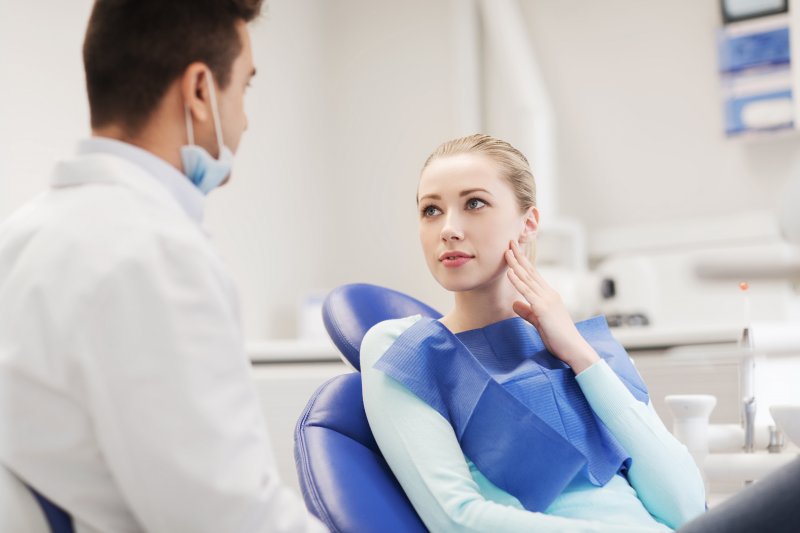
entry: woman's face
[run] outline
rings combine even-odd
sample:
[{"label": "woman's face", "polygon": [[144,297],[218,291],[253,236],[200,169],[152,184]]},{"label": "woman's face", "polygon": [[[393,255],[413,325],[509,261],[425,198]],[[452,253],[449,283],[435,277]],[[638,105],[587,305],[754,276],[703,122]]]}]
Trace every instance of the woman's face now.
[{"label": "woman's face", "polygon": [[534,237],[537,222],[535,208],[522,212],[512,189],[493,161],[480,154],[467,153],[436,158],[424,169],[419,183],[418,196],[420,240],[427,263],[435,279],[448,291],[468,291],[487,287],[501,279],[506,269],[504,254],[512,240],[524,242]]}]

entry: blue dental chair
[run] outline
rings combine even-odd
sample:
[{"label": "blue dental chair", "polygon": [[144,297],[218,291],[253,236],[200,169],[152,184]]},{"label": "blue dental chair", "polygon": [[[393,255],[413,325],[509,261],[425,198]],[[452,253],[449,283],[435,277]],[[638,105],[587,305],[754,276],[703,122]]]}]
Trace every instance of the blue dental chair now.
[{"label": "blue dental chair", "polygon": [[[295,459],[298,476],[306,505],[332,532],[361,533],[422,532],[427,531],[382,456],[369,427],[363,405],[360,374],[355,372],[334,378],[323,384],[310,399],[295,428]],[[373,325],[384,320],[419,314],[435,318],[442,316],[436,310],[409,296],[393,290],[369,284],[348,284],[333,290],[323,303],[323,320],[328,333],[346,361],[360,371],[359,350],[363,336]]]},{"label": "blue dental chair", "polygon": [[28,533],[73,533],[74,529],[71,517],[68,513],[21,480],[3,465],[0,465],[0,532],[24,531]]},{"label": "blue dental chair", "polygon": [[51,533],[74,533],[74,530],[71,516],[61,508],[31,487],[28,487],[33,494],[44,514],[50,528]]}]

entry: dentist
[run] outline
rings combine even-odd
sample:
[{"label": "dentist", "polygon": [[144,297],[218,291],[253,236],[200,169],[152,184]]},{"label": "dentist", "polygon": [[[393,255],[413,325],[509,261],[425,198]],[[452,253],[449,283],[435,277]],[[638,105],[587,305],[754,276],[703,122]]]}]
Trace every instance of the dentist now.
[{"label": "dentist", "polygon": [[325,531],[278,477],[243,344],[236,291],[232,280],[201,228],[204,195],[229,179],[233,157],[247,123],[242,103],[246,87],[255,72],[247,23],[259,15],[261,0],[96,0],[89,22],[83,51],[93,136],[79,145],[77,156],[56,166],[48,189],[0,225],[0,463],[70,514],[77,532],[206,532]]}]

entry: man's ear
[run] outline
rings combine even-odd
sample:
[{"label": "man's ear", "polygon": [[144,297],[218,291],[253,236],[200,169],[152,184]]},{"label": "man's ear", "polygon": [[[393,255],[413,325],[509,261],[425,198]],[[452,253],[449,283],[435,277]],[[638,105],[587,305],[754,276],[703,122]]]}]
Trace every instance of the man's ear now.
[{"label": "man's ear", "polygon": [[204,64],[200,62],[191,63],[185,70],[180,80],[181,93],[184,103],[188,108],[194,119],[199,122],[204,122],[210,119],[210,97],[206,78],[208,75],[208,67]]},{"label": "man's ear", "polygon": [[538,210],[534,205],[525,212],[524,225],[519,237],[519,243],[523,244],[531,242],[535,240],[538,231],[539,219],[539,214]]}]

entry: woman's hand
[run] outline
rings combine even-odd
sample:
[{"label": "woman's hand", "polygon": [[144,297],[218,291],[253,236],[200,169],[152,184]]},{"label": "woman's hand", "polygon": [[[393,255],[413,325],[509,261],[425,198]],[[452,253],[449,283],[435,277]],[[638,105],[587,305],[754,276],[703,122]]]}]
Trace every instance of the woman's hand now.
[{"label": "woman's hand", "polygon": [[587,368],[599,359],[598,354],[579,333],[557,291],[548,285],[533,265],[523,253],[515,241],[511,241],[505,256],[509,269],[507,274],[513,285],[522,296],[525,301],[514,301],[513,308],[517,314],[535,326],[549,351],[570,366],[576,374]]}]

